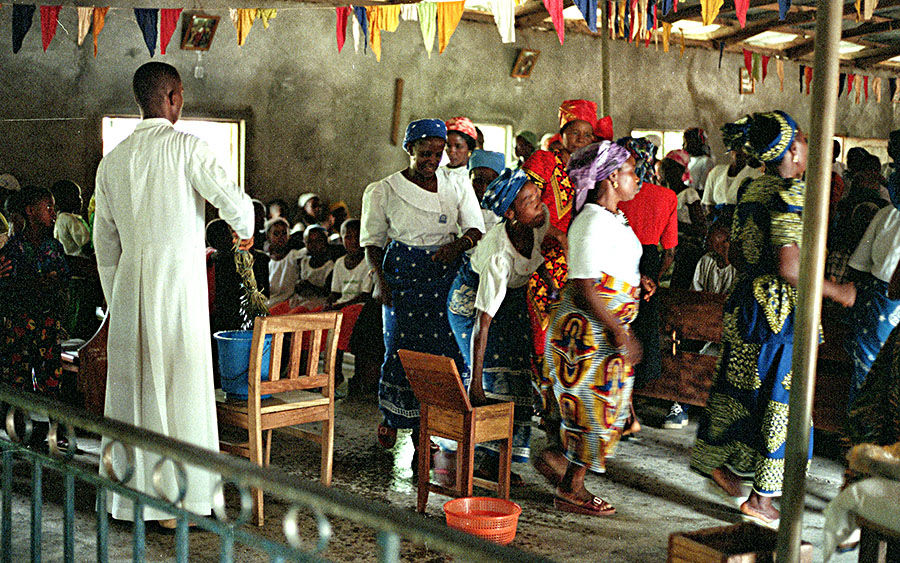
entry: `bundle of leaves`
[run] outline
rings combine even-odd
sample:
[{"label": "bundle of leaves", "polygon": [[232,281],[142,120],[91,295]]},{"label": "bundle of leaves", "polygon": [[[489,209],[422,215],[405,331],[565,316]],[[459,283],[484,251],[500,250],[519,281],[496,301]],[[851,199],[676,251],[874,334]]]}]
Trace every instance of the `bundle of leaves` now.
[{"label": "bundle of leaves", "polygon": [[256,318],[267,316],[269,311],[266,304],[267,300],[264,294],[258,289],[253,270],[254,259],[250,251],[239,249],[237,243],[233,247],[236,270],[241,279],[243,291],[240,304],[241,328],[245,330],[252,330]]}]

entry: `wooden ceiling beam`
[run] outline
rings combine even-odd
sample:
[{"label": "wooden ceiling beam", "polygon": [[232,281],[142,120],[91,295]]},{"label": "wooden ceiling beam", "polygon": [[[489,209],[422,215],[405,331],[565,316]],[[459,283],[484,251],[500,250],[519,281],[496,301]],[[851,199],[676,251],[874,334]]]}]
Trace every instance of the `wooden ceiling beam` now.
[{"label": "wooden ceiling beam", "polygon": [[[544,22],[544,20],[550,18],[550,16],[542,2],[535,2],[535,3],[519,12],[515,18],[515,28],[526,28],[538,25]],[[567,3],[571,5],[571,1]],[[566,1],[563,6],[566,6]]]},{"label": "wooden ceiling beam", "polygon": [[810,11],[792,12],[788,13],[784,20],[777,18],[760,21],[747,26],[742,29],[738,29],[732,33],[720,36],[715,39],[724,43],[726,47],[743,41],[768,30],[774,27],[795,25],[809,22],[815,20],[815,10]]},{"label": "wooden ceiling beam", "polygon": [[869,67],[885,61],[896,56],[900,56],[900,45],[889,46],[862,51],[860,56],[854,58],[850,61],[853,66],[862,67]]}]

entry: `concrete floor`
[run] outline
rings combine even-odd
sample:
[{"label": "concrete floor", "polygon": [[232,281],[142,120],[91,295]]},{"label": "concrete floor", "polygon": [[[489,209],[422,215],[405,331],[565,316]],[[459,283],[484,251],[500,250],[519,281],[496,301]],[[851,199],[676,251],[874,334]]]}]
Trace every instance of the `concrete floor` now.
[{"label": "concrete floor", "polygon": [[[512,497],[523,509],[513,546],[561,561],[665,561],[669,534],[740,522],[739,513],[706,489],[705,480],[688,469],[689,449],[697,430],[694,422],[682,430],[664,430],[652,427],[665,414],[660,405],[637,403],[645,424],[639,441],[621,443],[606,475],[588,475],[588,488],[617,506],[617,515],[601,518],[558,512],[552,506],[553,490],[530,465],[513,465],[524,478],[527,485],[513,490]],[[358,495],[415,510],[416,490],[409,467],[412,455],[410,436],[402,431],[392,451],[382,450],[374,440],[378,411],[373,401],[341,401],[337,404],[333,486]],[[838,491],[843,467],[835,459],[816,456],[809,475],[803,538],[815,546],[815,561],[822,561],[822,509]],[[346,521],[333,520],[334,535],[324,556],[335,561],[370,561],[375,559],[375,532]],[[316,446],[287,435],[275,434],[271,463],[300,479],[318,479],[319,455]],[[62,559],[61,480],[47,469],[44,487],[44,561]],[[28,558],[30,511],[28,498],[30,469],[24,464],[17,464],[14,490],[24,492],[14,497],[13,559]],[[94,560],[96,551],[94,492],[90,487],[80,484],[76,496],[77,560]],[[190,534],[190,561],[217,561],[220,552],[216,535],[200,532]],[[131,557],[130,524],[114,522],[110,531],[110,561],[128,561]],[[147,558],[151,560],[173,560],[173,538],[150,531],[148,535]],[[288,510],[285,504],[266,499],[266,524],[259,532],[274,539],[282,538],[280,517]],[[442,561],[450,559],[420,546],[404,544],[401,558],[410,561]],[[98,442],[83,439],[79,445],[88,452],[77,459],[82,463],[97,465]],[[448,498],[431,494],[427,511],[428,518],[443,519],[442,505]],[[261,560],[259,553],[237,546],[236,559],[242,561]],[[534,451],[540,451],[544,442],[543,432],[534,431]],[[856,561],[856,553],[833,557],[836,562]],[[310,533],[310,547],[314,541],[312,520],[302,523]]]}]

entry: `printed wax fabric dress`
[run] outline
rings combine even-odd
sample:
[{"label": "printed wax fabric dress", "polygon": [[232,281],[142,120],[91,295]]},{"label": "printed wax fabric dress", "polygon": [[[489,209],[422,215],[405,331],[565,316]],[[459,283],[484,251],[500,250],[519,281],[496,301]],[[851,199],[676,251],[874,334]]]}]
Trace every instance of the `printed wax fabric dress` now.
[{"label": "printed wax fabric dress", "polygon": [[738,276],[724,312],[723,352],[718,365],[717,374],[699,424],[698,433],[691,457],[691,468],[706,475],[721,467],[727,467],[739,476],[753,478],[753,491],[766,496],[780,496],[782,486],[791,376],[792,345],[797,291],[778,274],[778,252],[781,247],[794,244],[801,246],[802,218],[805,184],[801,181],[766,175],[751,182],[739,200],[732,227],[731,245],[737,248],[742,264],[738,263]]}]

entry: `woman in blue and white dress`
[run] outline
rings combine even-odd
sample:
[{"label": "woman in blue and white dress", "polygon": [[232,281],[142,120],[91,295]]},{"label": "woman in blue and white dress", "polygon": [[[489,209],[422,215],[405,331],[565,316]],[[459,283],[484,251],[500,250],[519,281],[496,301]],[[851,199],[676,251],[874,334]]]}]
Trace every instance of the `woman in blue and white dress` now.
[{"label": "woman in blue and white dress", "polygon": [[[399,348],[451,357],[462,370],[464,364],[447,321],[445,303],[463,252],[475,246],[484,232],[483,220],[472,189],[462,189],[462,183],[448,182],[442,174],[436,174],[445,145],[446,127],[441,120],[425,119],[409,123],[403,145],[410,156],[410,166],[368,186],[363,195],[360,241],[375,275],[374,297],[383,303],[385,354],[379,386],[379,403],[384,419],[378,428],[379,444],[391,448],[396,438],[396,428],[411,428],[417,431],[419,423],[419,405],[406,377],[397,354]],[[417,443],[415,431],[412,443]]]},{"label": "woman in blue and white dress", "polygon": [[[549,211],[541,200],[541,192],[524,171],[507,169],[486,188],[481,205],[495,214],[501,222],[492,227],[459,270],[450,292],[447,305],[449,321],[472,380],[466,382],[473,405],[483,404],[489,399],[515,402],[512,461],[523,463],[530,459],[530,423],[533,407],[531,356],[532,352],[526,297],[526,284],[534,272],[541,274],[550,287],[559,290],[544,267],[540,246],[549,226]],[[477,445],[475,472],[481,478],[497,480],[499,443],[491,442]],[[513,483],[521,483],[521,478],[514,476]]]}]

